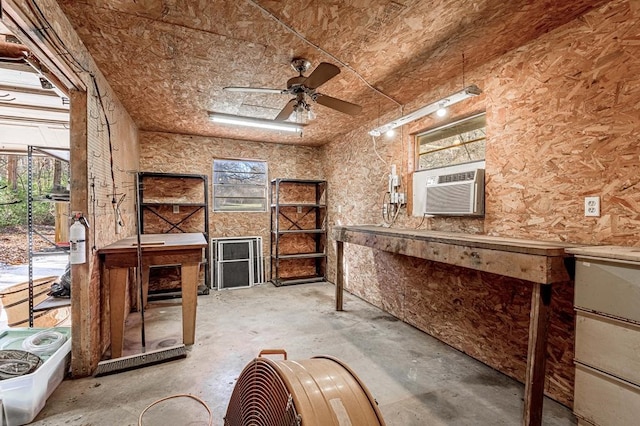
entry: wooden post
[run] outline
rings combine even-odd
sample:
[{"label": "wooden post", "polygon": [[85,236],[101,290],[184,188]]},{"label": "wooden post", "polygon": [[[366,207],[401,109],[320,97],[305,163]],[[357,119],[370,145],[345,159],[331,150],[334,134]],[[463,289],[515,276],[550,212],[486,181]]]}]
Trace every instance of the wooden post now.
[{"label": "wooden post", "polygon": [[344,243],[341,241],[336,241],[336,290],[336,311],[343,311],[343,298],[344,276]]},{"label": "wooden post", "polygon": [[[72,343],[71,371],[73,377],[83,377],[92,374],[102,354],[100,331],[96,324],[103,308],[107,305],[100,298],[100,284],[91,280],[93,267],[98,267],[89,248],[87,260],[84,264],[72,265],[71,269]],[[71,185],[71,195],[70,210],[80,212],[85,215],[89,215],[89,184],[87,163],[88,157],[88,97],[85,91],[71,90],[70,95],[70,142],[71,158],[70,163]],[[93,247],[92,232],[87,232],[86,248]]]},{"label": "wooden post", "polygon": [[542,424],[542,416],[545,380],[546,346],[551,296],[551,284],[534,283],[532,293],[529,332],[528,350],[525,383],[523,426],[538,426]]}]

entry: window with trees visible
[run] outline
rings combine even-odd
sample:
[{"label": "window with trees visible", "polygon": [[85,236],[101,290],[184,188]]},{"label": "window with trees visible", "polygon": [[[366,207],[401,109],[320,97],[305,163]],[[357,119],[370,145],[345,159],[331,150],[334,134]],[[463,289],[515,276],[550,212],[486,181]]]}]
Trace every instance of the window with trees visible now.
[{"label": "window with trees visible", "polygon": [[422,170],[448,166],[475,161],[481,161],[485,159],[486,121],[486,115],[483,113],[427,131],[416,135],[418,159],[418,170]]},{"label": "window with trees visible", "polygon": [[224,159],[213,159],[213,212],[265,212],[267,208],[267,183],[268,179],[267,168],[267,162],[261,161]]}]

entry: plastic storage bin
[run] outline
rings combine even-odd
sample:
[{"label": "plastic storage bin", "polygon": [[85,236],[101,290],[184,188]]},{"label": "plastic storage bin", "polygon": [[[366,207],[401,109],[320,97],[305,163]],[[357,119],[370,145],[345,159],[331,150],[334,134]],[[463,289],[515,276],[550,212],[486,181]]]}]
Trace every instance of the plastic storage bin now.
[{"label": "plastic storage bin", "polygon": [[[42,357],[44,363],[33,373],[10,379],[0,380],[0,396],[4,410],[5,419],[7,426],[17,426],[31,423],[44,406],[47,399],[62,381],[67,370],[70,359],[71,345],[71,331],[69,327],[57,327],[50,330],[58,331],[66,335],[68,340],[53,354],[48,357]],[[21,349],[21,340],[46,329],[10,329],[0,332],[0,345],[6,344],[5,349]]]}]

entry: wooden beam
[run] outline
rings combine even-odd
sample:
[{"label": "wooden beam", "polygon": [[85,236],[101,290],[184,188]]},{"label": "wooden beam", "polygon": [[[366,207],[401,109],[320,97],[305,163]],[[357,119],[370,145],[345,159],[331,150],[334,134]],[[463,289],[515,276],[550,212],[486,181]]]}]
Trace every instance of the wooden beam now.
[{"label": "wooden beam", "polygon": [[[98,361],[99,333],[97,329],[98,318],[94,318],[92,312],[99,306],[100,296],[100,291],[94,292],[91,283],[90,265],[94,260],[89,249],[86,263],[78,265],[72,265],[71,271],[72,283],[71,301],[72,307],[72,353],[71,368],[73,377],[83,377],[91,374]],[[70,147],[73,154],[73,159],[70,163],[71,187],[71,199],[70,206],[71,212],[78,211],[88,216],[89,208],[88,200],[87,133],[88,127],[87,116],[87,93],[83,91],[71,91],[70,125]],[[87,231],[86,248],[93,247],[92,233]]]}]

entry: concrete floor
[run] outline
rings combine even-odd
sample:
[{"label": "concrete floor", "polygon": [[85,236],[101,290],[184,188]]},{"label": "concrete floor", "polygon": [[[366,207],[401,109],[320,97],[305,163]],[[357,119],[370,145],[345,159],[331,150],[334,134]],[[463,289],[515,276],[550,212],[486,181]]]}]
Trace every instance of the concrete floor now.
[{"label": "concrete floor", "polygon": [[[213,412],[213,425],[221,425],[236,380],[244,367],[264,348],[284,348],[292,360],[306,359],[324,353],[341,359],[357,374],[377,400],[388,426],[433,425],[515,425],[521,422],[523,386],[500,373],[474,360],[353,296],[345,293],[345,312],[334,312],[334,285],[319,283],[276,288],[268,284],[247,289],[229,290],[198,297],[196,343],[189,349],[187,358],[98,378],[65,380],[52,395],[33,425],[136,425],[143,409],[156,400],[172,395],[186,393],[201,397]],[[179,300],[151,302],[145,317],[148,350],[180,340]],[[205,408],[192,399],[177,398],[165,401],[151,408],[144,416],[144,425],[206,425],[208,416]],[[544,401],[544,425],[575,425],[575,419],[569,409],[548,399]],[[139,338],[138,315],[128,319],[129,327],[126,343],[129,352],[139,351],[135,347]]]}]

